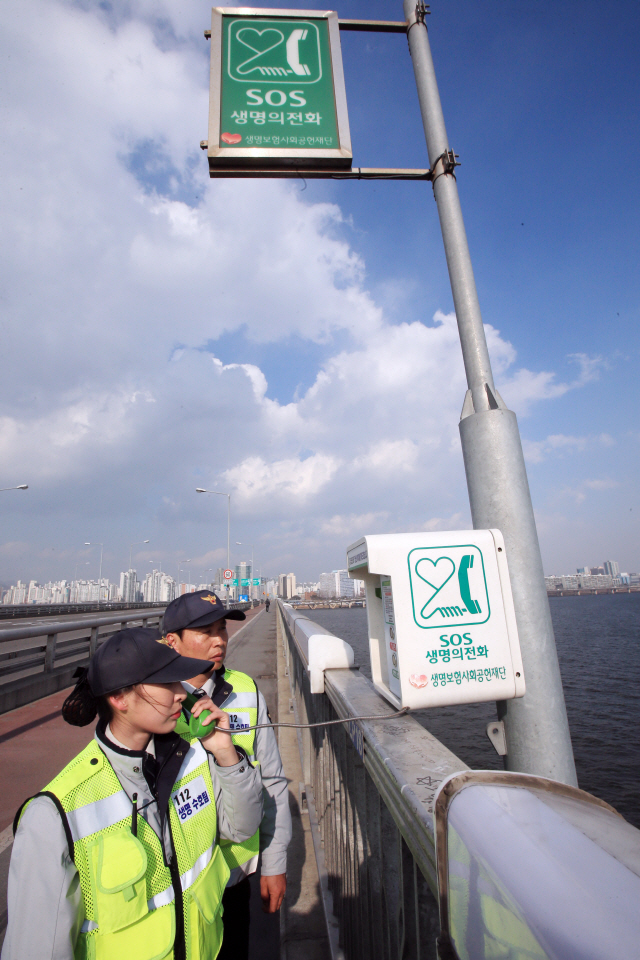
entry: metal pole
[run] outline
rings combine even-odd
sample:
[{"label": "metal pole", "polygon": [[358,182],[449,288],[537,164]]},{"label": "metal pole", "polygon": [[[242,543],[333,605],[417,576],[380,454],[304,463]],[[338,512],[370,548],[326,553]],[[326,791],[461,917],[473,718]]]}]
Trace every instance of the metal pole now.
[{"label": "metal pole", "polygon": [[504,721],[507,745],[506,769],[549,777],[575,786],[577,780],[536,527],[516,417],[505,405],[495,388],[454,172],[455,158],[449,146],[425,22],[424,5],[413,0],[404,0],[404,11],[419,100],[457,320],[468,386],[460,423],[461,441],[474,528],[499,528],[504,535],[525,673],[526,697],[498,703],[498,716]]},{"label": "metal pole", "polygon": [[227,554],[227,569],[231,569],[230,566],[230,501],[232,495],[228,494],[228,531]]},{"label": "metal pole", "polygon": [[101,543],[101,555],[100,559],[99,578],[98,602],[100,604],[101,600],[101,596],[102,584],[101,582],[102,578],[101,574],[102,574],[103,547]]}]

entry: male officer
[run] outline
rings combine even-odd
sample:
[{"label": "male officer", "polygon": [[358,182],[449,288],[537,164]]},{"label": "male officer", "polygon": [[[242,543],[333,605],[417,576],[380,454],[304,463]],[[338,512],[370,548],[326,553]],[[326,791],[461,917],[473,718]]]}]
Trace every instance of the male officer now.
[{"label": "male officer", "polygon": [[[242,844],[222,843],[222,849],[232,872],[223,899],[224,940],[217,960],[248,960],[249,907],[250,890],[248,876],[257,870],[258,854],[262,854],[260,889],[264,912],[273,913],[279,911],[286,889],[286,852],[292,834],[287,785],[273,728],[242,733],[244,728],[270,722],[265,701],[253,680],[247,674],[225,668],[224,663],[228,642],[226,619],[245,620],[245,614],[240,611],[227,611],[215,593],[204,590],[178,597],[166,607],[163,624],[163,640],[182,655],[210,661],[212,669],[183,683],[188,692],[205,693],[218,706],[229,714],[234,743],[243,748],[253,763],[259,763],[262,777],[264,814],[259,830],[251,839]],[[179,724],[175,731],[185,736],[186,724]]]}]

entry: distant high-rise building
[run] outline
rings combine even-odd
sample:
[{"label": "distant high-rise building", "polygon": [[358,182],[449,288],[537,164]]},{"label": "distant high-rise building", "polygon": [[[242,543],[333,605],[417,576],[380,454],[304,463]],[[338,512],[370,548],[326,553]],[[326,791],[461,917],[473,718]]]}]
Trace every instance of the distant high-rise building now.
[{"label": "distant high-rise building", "polygon": [[619,563],[611,560],[604,561],[604,573],[612,577],[618,577],[619,573]]},{"label": "distant high-rise building", "polygon": [[580,575],[589,575],[591,572],[590,568],[586,567],[583,567],[577,568],[577,574]]},{"label": "distant high-rise building", "polygon": [[326,598],[332,598],[336,596],[336,584],[335,575],[330,572],[323,572],[320,576],[318,591],[321,597]]},{"label": "distant high-rise building", "polygon": [[601,576],[605,574],[605,572],[604,567],[600,566],[598,567],[594,567],[590,568],[590,571],[591,575],[596,576],[600,575]]},{"label": "distant high-rise building", "polygon": [[346,569],[345,569],[335,571],[336,579],[337,596],[344,597],[354,597],[354,581],[350,578]]},{"label": "distant high-rise building", "polygon": [[143,586],[143,600],[146,602],[169,602],[175,598],[176,592],[176,583],[174,579],[160,570],[154,570],[146,576]]},{"label": "distant high-rise building", "polygon": [[131,568],[127,571],[120,574],[120,597],[123,602],[132,603],[138,602],[140,591],[140,584],[137,578],[137,574],[136,570]]},{"label": "distant high-rise building", "polygon": [[288,574],[280,574],[278,580],[278,596],[283,599],[289,599],[297,594],[296,576],[293,572]]},{"label": "distant high-rise building", "polygon": [[322,573],[320,577],[319,588],[320,596],[328,598],[335,597],[354,597],[354,581],[349,577],[346,569],[334,570],[330,573]]}]

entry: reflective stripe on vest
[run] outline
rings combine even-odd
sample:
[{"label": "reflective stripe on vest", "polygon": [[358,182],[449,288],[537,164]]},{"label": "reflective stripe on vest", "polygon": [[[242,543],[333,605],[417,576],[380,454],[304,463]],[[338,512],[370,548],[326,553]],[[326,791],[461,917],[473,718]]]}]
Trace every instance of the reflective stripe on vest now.
[{"label": "reflective stripe on vest", "polygon": [[[255,726],[258,722],[258,689],[252,678],[242,672],[225,668],[224,679],[232,685],[233,690],[221,707],[229,716],[233,726],[233,716],[245,726]],[[221,848],[230,870],[248,862],[259,855],[259,829],[251,838],[239,844],[228,841],[221,841]],[[232,736],[234,744],[242,748],[253,765],[258,765],[255,755],[256,730],[244,733],[240,730]]]},{"label": "reflective stripe on vest", "polygon": [[[175,893],[169,868],[164,863],[161,841],[143,817],[138,817],[138,837],[131,835],[131,806],[115,773],[95,739],[45,789],[58,797],[68,819],[74,841],[75,864],[79,872],[85,918],[74,952],[75,959],[118,960],[129,957],[138,960],[172,960],[175,934]],[[169,822],[183,890],[184,934],[187,960],[214,960],[220,948],[222,932],[221,898],[230,872],[216,840],[217,824],[214,792],[207,755],[198,741],[189,747],[169,799]]]},{"label": "reflective stripe on vest", "polygon": [[[222,710],[229,714],[231,725],[235,714],[238,722],[245,726],[255,726],[258,721],[258,693],[256,684],[249,676],[241,672],[225,668],[224,679],[231,684],[233,690],[221,706]],[[259,829],[252,837],[240,844],[224,840],[220,840],[220,846],[227,864],[231,870],[253,859],[259,852]],[[244,733],[240,730],[231,737],[233,744],[243,749],[252,765],[257,766],[259,762],[255,755],[255,731]],[[196,740],[190,735],[187,721],[182,716],[176,727],[176,731],[182,737],[192,743]]]}]

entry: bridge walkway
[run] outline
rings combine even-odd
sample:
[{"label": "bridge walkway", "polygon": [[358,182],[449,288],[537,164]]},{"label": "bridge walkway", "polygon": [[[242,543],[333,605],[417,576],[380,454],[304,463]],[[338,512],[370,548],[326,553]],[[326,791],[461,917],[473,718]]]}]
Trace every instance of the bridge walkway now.
[{"label": "bridge walkway", "polygon": [[[75,728],[63,723],[60,710],[68,689],[0,715],[0,772],[4,786],[0,799],[0,949],[7,925],[6,890],[12,843],[12,822],[16,810],[25,798],[37,792],[90,741],[94,727]],[[290,804],[293,821],[293,838],[289,853],[288,892],[281,915],[264,915],[261,909],[258,874],[252,879],[252,913],[250,957],[255,960],[330,960],[316,865],[308,819],[300,810],[299,785],[303,779],[295,731],[281,730],[279,738],[286,773],[290,781]],[[229,621],[230,641],[227,660],[229,666],[247,672],[256,679],[274,721],[282,713],[282,720],[290,720],[289,705],[290,694],[283,655],[277,655],[275,604],[267,614],[263,607],[249,611],[245,623]]]}]

